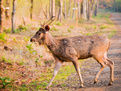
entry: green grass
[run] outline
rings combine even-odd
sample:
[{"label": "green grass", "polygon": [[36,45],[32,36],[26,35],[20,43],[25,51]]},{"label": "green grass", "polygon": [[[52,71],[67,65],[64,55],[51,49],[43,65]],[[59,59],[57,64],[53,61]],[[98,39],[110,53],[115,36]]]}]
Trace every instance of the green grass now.
[{"label": "green grass", "polygon": [[2,88],[5,89],[10,83],[11,85],[12,80],[10,78],[6,77],[0,77],[0,89]]},{"label": "green grass", "polygon": [[108,25],[102,25],[101,24],[100,29],[104,29],[108,28]]},{"label": "green grass", "polygon": [[56,25],[61,26],[63,24],[61,22],[57,21],[53,23]]},{"label": "green grass", "polygon": [[66,30],[70,33],[71,33],[71,29],[69,28]]},{"label": "green grass", "polygon": [[1,60],[7,63],[10,63],[11,65],[12,61],[11,59],[8,59],[4,56],[3,55]]},{"label": "green grass", "polygon": [[54,26],[49,30],[54,31],[59,31],[59,29],[58,29]]},{"label": "green grass", "polygon": [[117,31],[115,30],[110,31],[110,34],[108,36],[108,38],[111,38],[115,35]]},{"label": "green grass", "polygon": [[6,39],[5,39],[7,35],[5,34],[7,33],[0,33],[0,41],[6,42]]},{"label": "green grass", "polygon": [[[63,84],[60,85],[64,86],[66,85],[62,83],[66,80],[67,80],[68,76],[75,72],[75,69],[73,65],[68,65],[61,67],[53,82],[53,85],[51,86],[59,84],[58,83],[58,82]],[[52,77],[53,73],[53,68],[50,68],[46,69],[46,72],[43,72],[40,76],[40,77],[37,82],[32,82],[30,85],[34,84],[36,87],[36,89],[43,89],[47,87],[45,86],[47,86],[49,82]],[[40,83],[39,84],[39,85],[36,84]]]}]

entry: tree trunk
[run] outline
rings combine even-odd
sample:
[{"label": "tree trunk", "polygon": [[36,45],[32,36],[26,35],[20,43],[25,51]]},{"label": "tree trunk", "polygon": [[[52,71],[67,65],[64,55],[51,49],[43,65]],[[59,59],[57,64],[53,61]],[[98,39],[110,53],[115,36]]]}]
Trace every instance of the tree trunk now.
[{"label": "tree trunk", "polygon": [[80,18],[80,13],[81,15],[80,10],[81,12],[80,7],[80,2],[78,0],[78,18]]},{"label": "tree trunk", "polygon": [[31,0],[31,4],[30,11],[30,19],[34,18],[33,17],[33,0]]},{"label": "tree trunk", "polygon": [[90,0],[90,16],[92,16],[94,11],[94,0]]},{"label": "tree trunk", "polygon": [[65,20],[67,18],[67,14],[66,5],[66,0],[65,1],[65,6],[64,4],[65,8],[64,6],[65,14],[65,18],[64,16]]},{"label": "tree trunk", "polygon": [[3,0],[0,0],[0,33],[4,32],[3,31]]},{"label": "tree trunk", "polygon": [[62,20],[62,13],[63,15],[62,11],[63,5],[63,0],[60,0],[60,4],[59,11],[59,17],[58,18],[61,23]]},{"label": "tree trunk", "polygon": [[87,0],[83,0],[83,18],[86,19],[87,19]]},{"label": "tree trunk", "polygon": [[52,5],[51,7],[52,3],[52,0],[49,0],[49,15],[51,18],[51,11],[52,13],[51,9]]},{"label": "tree trunk", "polygon": [[95,0],[95,6],[94,15],[97,16],[98,6],[98,0]]},{"label": "tree trunk", "polygon": [[90,0],[88,0],[87,5],[87,20],[90,20]]},{"label": "tree trunk", "polygon": [[51,3],[51,17],[55,16],[55,0],[52,0]]},{"label": "tree trunk", "polygon": [[9,19],[9,7],[10,9],[9,4],[10,4],[9,0],[6,0],[6,4],[5,15],[6,19]]},{"label": "tree trunk", "polygon": [[76,0],[74,0],[74,5],[72,17],[74,19],[76,15]]},{"label": "tree trunk", "polygon": [[69,5],[68,12],[68,16],[72,15],[71,14],[71,0],[69,0]]},{"label": "tree trunk", "polygon": [[15,16],[16,4],[16,0],[13,0],[13,4],[11,5],[13,5],[12,14],[11,20],[12,24],[12,33],[14,33],[15,27]]}]

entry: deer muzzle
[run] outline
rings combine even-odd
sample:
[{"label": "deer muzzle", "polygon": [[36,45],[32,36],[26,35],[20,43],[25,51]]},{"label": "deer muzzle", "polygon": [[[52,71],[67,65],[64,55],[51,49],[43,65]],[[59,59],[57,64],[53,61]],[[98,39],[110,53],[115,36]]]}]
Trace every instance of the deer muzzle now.
[{"label": "deer muzzle", "polygon": [[36,42],[36,39],[35,38],[31,38],[30,41],[31,42]]}]

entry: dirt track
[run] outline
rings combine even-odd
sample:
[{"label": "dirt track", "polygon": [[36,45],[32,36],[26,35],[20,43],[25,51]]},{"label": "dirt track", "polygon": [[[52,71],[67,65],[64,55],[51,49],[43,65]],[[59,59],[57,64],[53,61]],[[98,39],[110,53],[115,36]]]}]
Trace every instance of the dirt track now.
[{"label": "dirt track", "polygon": [[[108,52],[108,57],[113,61],[115,65],[114,66],[114,74],[115,80],[112,86],[108,86],[108,84],[110,80],[110,75],[109,77],[110,71],[109,67],[106,67],[101,74],[99,78],[98,83],[94,84],[92,83],[94,83],[94,79],[96,75],[100,68],[100,64],[98,64],[95,60],[91,59],[88,59],[82,63],[81,64],[81,71],[84,82],[85,87],[83,88],[79,88],[80,84],[79,85],[79,80],[77,74],[75,73],[70,76],[69,76],[67,81],[65,81],[66,86],[61,88],[62,87],[58,86],[57,89],[52,89],[55,90],[69,90],[73,91],[72,90],[76,91],[74,90],[81,91],[121,91],[121,14],[112,14],[112,17],[111,18],[116,25],[118,31],[116,35],[111,38],[111,46]],[[61,89],[58,89],[59,88]]]},{"label": "dirt track", "polygon": [[[83,64],[82,69],[81,67],[82,71],[83,73],[84,71],[83,78],[84,79],[86,88],[79,89],[77,90],[90,91],[98,91],[96,90],[103,91],[121,91],[121,14],[112,14],[112,18],[111,19],[113,20],[117,27],[118,31],[116,35],[111,38],[111,46],[108,52],[108,56],[113,62],[114,60],[115,65],[114,67],[115,71],[114,69],[114,74],[115,80],[113,85],[112,86],[108,86],[109,78],[110,80],[109,73],[110,75],[109,71],[110,71],[108,67],[104,69],[99,78],[99,80],[97,84],[93,84],[94,81],[93,81],[96,74],[99,71],[100,67],[98,63],[97,64],[94,60],[90,61],[92,60],[86,60]],[[86,67],[87,66],[89,67]]]}]

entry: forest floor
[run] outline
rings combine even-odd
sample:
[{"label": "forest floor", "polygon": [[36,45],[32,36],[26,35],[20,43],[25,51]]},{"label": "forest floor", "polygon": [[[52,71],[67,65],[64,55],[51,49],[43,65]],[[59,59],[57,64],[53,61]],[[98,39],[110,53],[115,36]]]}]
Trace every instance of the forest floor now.
[{"label": "forest floor", "polygon": [[109,73],[110,69],[108,67],[104,69],[99,78],[98,83],[94,84],[94,79],[96,75],[96,74],[99,70],[100,69],[100,65],[93,59],[88,59],[83,62],[81,62],[81,71],[84,82],[85,87],[83,88],[79,88],[80,84],[79,83],[78,75],[75,73],[74,73],[68,77],[68,79],[64,82],[66,86],[62,88],[61,88],[62,87],[58,85],[58,88],[56,87],[51,89],[57,91],[58,90],[59,86],[61,91],[62,90],[67,90],[76,91],[74,90],[81,91],[121,91],[121,14],[113,13],[111,17],[111,19],[115,24],[117,28],[118,31],[117,31],[116,35],[111,38],[111,46],[108,52],[108,57],[113,61],[115,65],[114,66],[114,76],[115,80],[112,86],[108,86],[108,85],[110,78],[110,71]]},{"label": "forest floor", "polygon": [[[104,13],[99,13],[98,16],[92,18],[91,21],[84,21],[81,19],[78,24],[72,20],[68,21],[65,21],[61,23],[59,22],[58,21],[51,25],[51,34],[55,37],[68,37],[72,36],[85,35],[89,36],[94,34],[98,34],[100,35],[104,34],[108,36],[111,40],[111,45],[110,49],[108,53],[108,57],[115,63],[115,71],[114,69],[115,79],[114,83],[112,86],[108,86],[109,78],[109,67],[105,68],[101,75],[97,84],[93,84],[94,81],[93,81],[96,74],[99,70],[100,66],[96,61],[91,58],[84,60],[79,60],[82,75],[84,82],[85,87],[83,88],[79,88],[80,84],[79,85],[79,80],[76,72],[72,64],[73,63],[64,63],[52,84],[52,86],[48,89],[53,91],[62,90],[60,91],[70,90],[80,90],[84,91],[97,90],[103,91],[101,90],[110,90],[114,91],[115,89],[120,91],[121,89],[121,70],[120,72],[121,66],[121,18],[121,14],[113,14],[106,12],[102,12]],[[44,90],[52,76],[54,65],[53,57],[52,56],[48,49],[44,46],[38,46],[37,44],[31,43],[30,44],[30,39],[40,27],[38,24],[38,27],[35,23],[32,25],[28,25],[24,26],[20,25],[15,34],[7,33],[11,31],[8,28],[6,31],[6,33],[0,34],[0,91],[2,90],[9,91],[39,91]]]}]

